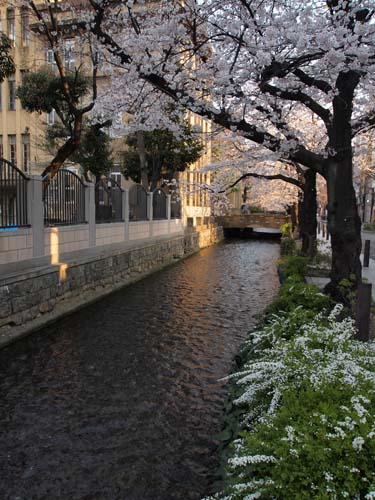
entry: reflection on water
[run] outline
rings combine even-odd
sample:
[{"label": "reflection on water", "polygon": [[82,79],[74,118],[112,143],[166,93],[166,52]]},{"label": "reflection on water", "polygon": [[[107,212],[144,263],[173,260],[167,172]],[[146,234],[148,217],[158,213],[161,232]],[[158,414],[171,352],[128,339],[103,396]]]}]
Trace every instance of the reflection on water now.
[{"label": "reflection on water", "polygon": [[278,255],[278,244],[242,240],[215,246],[123,290],[0,352],[0,500],[64,499],[109,500],[195,500],[210,492],[215,476],[217,461],[215,435],[219,430],[225,386],[219,379],[227,374],[234,356],[259,312],[269,303],[278,285],[274,263]]}]

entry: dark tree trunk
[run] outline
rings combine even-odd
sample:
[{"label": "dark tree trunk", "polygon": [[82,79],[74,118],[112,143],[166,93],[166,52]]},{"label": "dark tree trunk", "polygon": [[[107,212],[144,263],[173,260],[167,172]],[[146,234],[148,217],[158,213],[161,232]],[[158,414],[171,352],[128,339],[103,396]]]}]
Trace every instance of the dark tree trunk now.
[{"label": "dark tree trunk", "polygon": [[148,190],[149,186],[148,172],[147,167],[147,163],[145,145],[144,131],[138,131],[136,135],[137,135],[137,146],[140,164],[140,170],[141,184],[144,188],[144,189]]},{"label": "dark tree trunk", "polygon": [[345,160],[337,164],[332,162],[328,170],[327,180],[328,194],[328,228],[331,238],[332,257],[331,282],[329,290],[335,289],[342,279],[350,279],[355,286],[361,279],[361,265],[360,261],[361,245],[361,223],[357,208],[355,193],[352,181],[352,158],[350,157]]},{"label": "dark tree trunk", "polygon": [[317,202],[316,179],[316,172],[310,169],[307,169],[303,177],[303,189],[301,192],[301,196],[299,200],[299,222],[300,234],[302,241],[302,253],[307,256],[314,257],[317,251]]},{"label": "dark tree trunk", "polygon": [[337,299],[345,301],[338,287],[341,280],[346,279],[352,281],[352,288],[356,289],[361,279],[361,265],[360,261],[361,243],[361,223],[357,208],[355,192],[353,187],[352,140],[351,120],[354,91],[359,81],[359,75],[352,71],[339,74],[336,84],[339,93],[335,97],[333,103],[333,117],[332,124],[329,130],[329,147],[332,152],[325,177],[327,182],[328,200],[328,227],[331,238],[332,255],[331,282],[326,289]]}]

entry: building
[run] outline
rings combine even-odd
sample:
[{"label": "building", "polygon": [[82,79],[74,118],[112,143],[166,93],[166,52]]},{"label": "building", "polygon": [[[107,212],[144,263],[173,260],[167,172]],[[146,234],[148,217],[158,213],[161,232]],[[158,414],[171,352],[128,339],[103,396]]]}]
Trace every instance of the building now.
[{"label": "building", "polygon": [[[55,64],[54,55],[38,28],[38,23],[32,11],[26,7],[19,7],[15,2],[0,0],[1,29],[5,32],[12,42],[12,55],[16,68],[15,73],[0,85],[0,156],[15,164],[19,169],[27,174],[40,174],[48,164],[52,157],[43,146],[46,127],[54,124],[57,119],[55,112],[39,114],[35,113],[31,114],[22,109],[20,101],[16,97],[16,89],[22,82],[23,76],[28,72],[47,65],[53,68]],[[199,168],[211,161],[210,124],[189,112],[188,116],[191,123],[202,127],[202,139],[206,145],[205,153],[199,161],[191,166],[188,172],[179,175],[184,186],[182,190],[183,206],[183,216],[187,224],[196,226],[207,222],[210,215],[210,201],[207,192],[198,187],[209,183],[209,175],[198,172]],[[69,39],[69,29],[67,29],[67,36],[64,42],[64,62],[66,69],[73,70],[85,57],[82,47],[74,48],[74,41]],[[113,176],[125,186],[124,179],[121,179],[121,158],[118,154],[114,156],[118,167],[113,171]],[[55,4],[54,9],[58,17],[69,15]],[[99,75],[99,85],[102,80],[108,78],[104,75]],[[67,26],[73,21],[68,18]],[[119,150],[115,145],[115,152]]]},{"label": "building", "polygon": [[12,45],[12,55],[16,68],[16,72],[0,84],[0,157],[7,159],[18,166],[24,173],[39,173],[42,165],[46,163],[46,154],[41,150],[40,145],[42,138],[42,132],[45,125],[46,118],[37,114],[30,114],[25,111],[16,97],[16,90],[26,72],[34,69],[47,62],[47,54],[39,37],[35,36],[31,30],[31,14],[27,7],[15,7],[13,3],[8,1],[0,1],[1,30],[10,38]]}]

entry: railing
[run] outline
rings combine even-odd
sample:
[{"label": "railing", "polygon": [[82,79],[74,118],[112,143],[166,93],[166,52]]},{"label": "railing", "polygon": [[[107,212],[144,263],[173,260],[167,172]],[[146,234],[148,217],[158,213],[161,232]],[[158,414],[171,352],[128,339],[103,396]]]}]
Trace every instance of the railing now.
[{"label": "railing", "polygon": [[114,179],[103,177],[95,184],[95,190],[96,223],[101,223],[120,222],[123,220],[122,209],[122,197],[123,191],[116,181]]},{"label": "railing", "polygon": [[28,179],[15,165],[4,159],[0,158],[0,228],[9,228],[24,227],[28,225],[27,202],[27,185]]},{"label": "railing", "polygon": [[179,194],[174,191],[172,191],[170,200],[171,206],[171,219],[180,219],[182,216],[182,209],[181,198]]},{"label": "railing", "polygon": [[162,189],[158,188],[154,190],[153,195],[153,219],[157,220],[166,219],[167,217],[167,200],[165,192]]},{"label": "railing", "polygon": [[147,205],[147,192],[140,184],[134,184],[129,190],[129,221],[143,221],[148,220]]},{"label": "railing", "polygon": [[69,170],[64,169],[60,169],[50,182],[44,192],[44,223],[48,226],[81,224],[86,222],[85,217],[85,186],[79,177],[74,173]]}]

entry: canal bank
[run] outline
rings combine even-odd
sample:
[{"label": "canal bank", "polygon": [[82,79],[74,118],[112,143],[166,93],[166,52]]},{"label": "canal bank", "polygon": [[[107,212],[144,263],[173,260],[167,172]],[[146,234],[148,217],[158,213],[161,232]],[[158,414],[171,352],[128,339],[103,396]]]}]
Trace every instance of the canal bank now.
[{"label": "canal bank", "polygon": [[6,500],[52,500],[198,500],[214,491],[218,470],[217,435],[220,431],[224,400],[227,395],[227,386],[223,379],[231,369],[234,358],[264,309],[272,300],[279,286],[276,269],[280,246],[275,242],[239,240],[212,246],[122,289],[26,338],[0,351],[0,498]]},{"label": "canal bank", "polygon": [[103,297],[201,249],[216,243],[222,239],[222,231],[220,227],[212,225],[198,231],[186,229],[184,233],[173,236],[164,236],[129,242],[109,245],[62,254],[58,261],[49,262],[44,258],[1,266],[0,283],[0,348],[77,310]]}]

